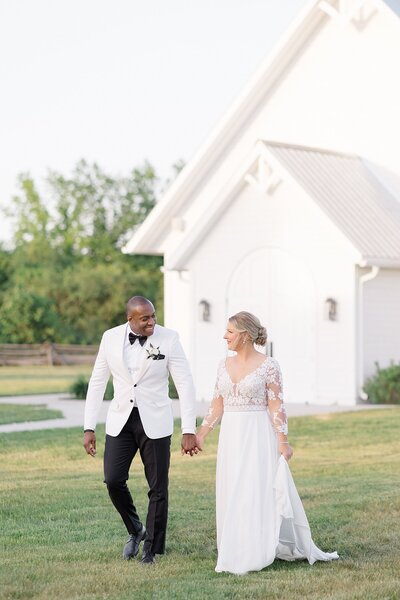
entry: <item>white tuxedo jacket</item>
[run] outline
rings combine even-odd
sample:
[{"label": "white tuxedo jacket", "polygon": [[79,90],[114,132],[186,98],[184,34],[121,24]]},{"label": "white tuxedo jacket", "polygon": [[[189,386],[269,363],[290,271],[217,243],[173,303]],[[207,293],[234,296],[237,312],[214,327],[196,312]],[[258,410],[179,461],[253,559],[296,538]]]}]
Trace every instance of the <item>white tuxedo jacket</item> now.
[{"label": "white tuxedo jacket", "polygon": [[106,433],[111,436],[117,436],[125,424],[133,408],[135,399],[146,435],[150,438],[155,439],[171,435],[173,431],[173,421],[172,402],[168,395],[168,376],[170,372],[180,399],[182,433],[194,433],[196,426],[195,393],[190,369],[176,332],[156,324],[153,335],[149,336],[144,348],[150,350],[150,343],[155,348],[159,347],[159,352],[166,357],[161,360],[155,360],[144,353],[144,358],[134,378],[133,379],[124,360],[124,347],[127,323],[106,331],[103,335],[89,384],[85,406],[84,429],[95,429],[107,382],[111,374],[113,378],[114,397],[110,404],[106,421]]}]

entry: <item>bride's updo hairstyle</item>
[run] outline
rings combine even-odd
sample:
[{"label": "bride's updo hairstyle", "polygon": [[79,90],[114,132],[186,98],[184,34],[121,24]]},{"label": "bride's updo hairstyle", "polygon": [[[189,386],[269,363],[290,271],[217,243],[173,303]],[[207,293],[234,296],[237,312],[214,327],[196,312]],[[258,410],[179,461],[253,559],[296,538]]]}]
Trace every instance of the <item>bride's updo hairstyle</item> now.
[{"label": "bride's updo hairstyle", "polygon": [[267,333],[266,328],[262,326],[258,318],[249,312],[241,311],[229,318],[229,322],[233,325],[238,332],[243,333],[247,333],[254,345],[265,346],[267,339]]}]

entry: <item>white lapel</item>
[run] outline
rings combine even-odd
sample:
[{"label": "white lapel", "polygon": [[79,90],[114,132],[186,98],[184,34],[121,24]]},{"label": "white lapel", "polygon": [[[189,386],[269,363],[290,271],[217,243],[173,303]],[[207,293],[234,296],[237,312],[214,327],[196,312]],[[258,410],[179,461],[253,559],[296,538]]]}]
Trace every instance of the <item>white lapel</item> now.
[{"label": "white lapel", "polygon": [[157,348],[157,344],[159,341],[159,337],[157,334],[157,324],[154,335],[148,337],[146,343],[144,347],[145,351],[141,364],[137,373],[134,379],[134,383],[137,383],[144,375],[147,371],[150,366],[153,359],[148,357],[149,356],[147,350],[151,351],[150,350],[151,345]]},{"label": "white lapel", "polygon": [[127,327],[129,327],[129,324],[127,324],[121,328],[122,334],[122,336],[118,338],[118,350],[119,356],[127,377],[130,381],[131,378],[129,370],[125,360],[125,351],[124,353],[125,344],[127,333]]}]

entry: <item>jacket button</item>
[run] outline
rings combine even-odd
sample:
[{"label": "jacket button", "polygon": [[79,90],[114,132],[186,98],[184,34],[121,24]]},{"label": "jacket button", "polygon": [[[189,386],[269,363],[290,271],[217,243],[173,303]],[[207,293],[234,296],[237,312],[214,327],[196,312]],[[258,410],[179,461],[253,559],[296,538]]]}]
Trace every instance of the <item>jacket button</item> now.
[{"label": "jacket button", "polygon": [[130,403],[133,403],[134,402],[133,399],[130,399]]},{"label": "jacket button", "polygon": [[135,383],[133,387],[137,387],[137,383],[136,385]]}]

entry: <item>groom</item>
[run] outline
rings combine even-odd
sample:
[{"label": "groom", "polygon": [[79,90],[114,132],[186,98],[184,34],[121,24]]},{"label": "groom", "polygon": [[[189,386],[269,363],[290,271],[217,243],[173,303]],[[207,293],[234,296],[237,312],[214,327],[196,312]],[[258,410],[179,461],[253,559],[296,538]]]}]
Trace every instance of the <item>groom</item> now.
[{"label": "groom", "polygon": [[[194,387],[188,363],[176,332],[157,325],[154,306],[148,299],[135,295],[126,303],[127,323],[107,330],[103,335],[89,384],[85,406],[84,433],[84,447],[87,453],[94,456],[96,452],[95,428],[106,385],[111,374],[113,378],[114,396],[107,413],[104,461],[104,478],[111,499],[130,535],[123,551],[123,559],[130,559],[138,554],[140,541],[144,540],[142,564],[152,564],[155,560],[155,554],[164,554],[168,509],[168,474],[170,459],[170,446],[173,429],[172,403],[168,396],[168,374],[172,376],[180,398],[182,435],[182,453],[193,455],[197,453],[195,433],[196,420]],[[149,487],[149,500],[146,527],[141,522],[126,483],[132,461],[139,449]]]}]

